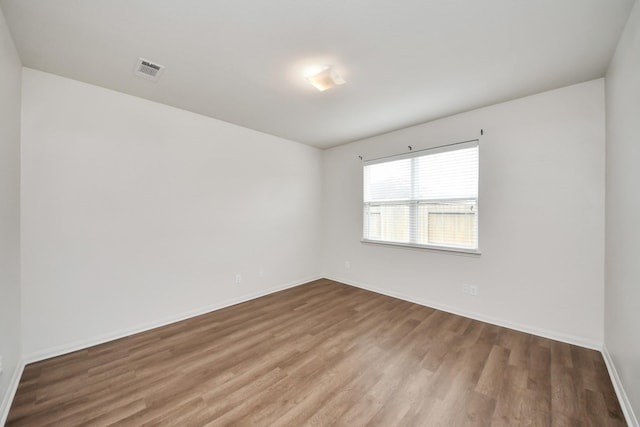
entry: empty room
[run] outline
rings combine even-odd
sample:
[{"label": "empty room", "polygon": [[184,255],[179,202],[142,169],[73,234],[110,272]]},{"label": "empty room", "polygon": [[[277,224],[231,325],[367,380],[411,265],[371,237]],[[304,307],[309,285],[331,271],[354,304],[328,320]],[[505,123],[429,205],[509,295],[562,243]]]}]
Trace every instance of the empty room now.
[{"label": "empty room", "polygon": [[0,426],[637,426],[640,409],[640,95],[640,5],[637,0],[324,0],[117,0],[0,0]]}]

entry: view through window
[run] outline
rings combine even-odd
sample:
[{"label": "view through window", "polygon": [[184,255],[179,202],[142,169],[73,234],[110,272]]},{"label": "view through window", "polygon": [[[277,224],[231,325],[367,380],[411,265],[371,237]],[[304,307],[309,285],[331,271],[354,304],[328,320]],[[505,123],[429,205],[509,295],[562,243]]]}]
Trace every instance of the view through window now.
[{"label": "view through window", "polygon": [[479,153],[478,140],[467,142],[364,162],[364,241],[383,242],[411,246],[466,250],[478,250],[478,195]]}]

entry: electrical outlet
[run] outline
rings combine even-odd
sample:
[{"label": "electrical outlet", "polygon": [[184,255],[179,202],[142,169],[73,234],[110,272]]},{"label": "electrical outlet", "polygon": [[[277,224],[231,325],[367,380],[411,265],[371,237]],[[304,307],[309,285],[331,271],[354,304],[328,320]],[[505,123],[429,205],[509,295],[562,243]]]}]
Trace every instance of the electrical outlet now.
[{"label": "electrical outlet", "polygon": [[463,294],[468,295],[470,292],[470,285],[468,284],[463,284],[462,286],[462,290]]},{"label": "electrical outlet", "polygon": [[261,267],[258,272],[259,277],[264,277],[265,275],[264,269]]},{"label": "electrical outlet", "polygon": [[236,274],[235,278],[235,282],[236,284],[240,284],[241,282],[241,274],[239,273],[237,274]]},{"label": "electrical outlet", "polygon": [[478,294],[478,286],[476,285],[470,285],[469,288],[469,294],[472,296],[477,296]]},{"label": "electrical outlet", "polygon": [[351,267],[351,262],[349,261],[345,261],[345,267],[346,269],[350,269]]}]

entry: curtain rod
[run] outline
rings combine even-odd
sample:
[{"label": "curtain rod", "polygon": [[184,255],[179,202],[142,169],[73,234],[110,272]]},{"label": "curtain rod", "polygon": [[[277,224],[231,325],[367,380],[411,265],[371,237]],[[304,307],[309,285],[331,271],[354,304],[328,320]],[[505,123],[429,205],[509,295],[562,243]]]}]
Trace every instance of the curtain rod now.
[{"label": "curtain rod", "polygon": [[[464,144],[475,141],[480,141],[477,137],[469,140],[433,147],[416,150],[415,153],[423,152],[424,151],[428,151],[440,148],[448,147],[457,145]],[[396,154],[370,159],[365,160],[362,155],[358,155],[359,159],[364,162],[368,162],[386,159],[401,156],[408,154],[409,153],[400,153]],[[408,147],[409,152],[414,152],[413,147],[410,144]],[[481,135],[483,135],[483,131],[481,128]]]}]

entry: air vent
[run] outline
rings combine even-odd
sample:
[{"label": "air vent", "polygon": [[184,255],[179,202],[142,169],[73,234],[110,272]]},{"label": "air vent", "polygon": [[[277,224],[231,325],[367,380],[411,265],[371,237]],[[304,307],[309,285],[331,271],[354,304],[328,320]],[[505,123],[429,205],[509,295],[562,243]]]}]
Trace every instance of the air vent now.
[{"label": "air vent", "polygon": [[165,67],[163,66],[140,57],[137,62],[134,74],[140,77],[150,80],[155,81],[159,78],[163,71]]}]

